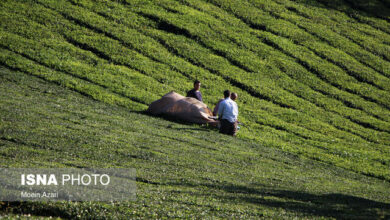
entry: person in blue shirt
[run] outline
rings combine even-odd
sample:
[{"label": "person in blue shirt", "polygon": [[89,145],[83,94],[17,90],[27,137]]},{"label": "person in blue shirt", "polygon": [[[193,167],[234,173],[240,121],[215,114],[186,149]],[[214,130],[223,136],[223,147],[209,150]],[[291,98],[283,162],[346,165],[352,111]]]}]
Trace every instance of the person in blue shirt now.
[{"label": "person in blue shirt", "polygon": [[220,122],[220,133],[226,134],[230,135],[235,136],[237,132],[238,116],[238,107],[235,101],[238,97],[236,93],[231,94],[229,90],[225,90],[224,93],[224,100],[219,103],[218,112],[218,114]]},{"label": "person in blue shirt", "polygon": [[194,88],[188,91],[186,96],[188,97],[192,97],[195,98],[200,101],[203,102],[202,95],[200,91],[199,92],[201,84],[200,81],[196,80],[194,83]]}]

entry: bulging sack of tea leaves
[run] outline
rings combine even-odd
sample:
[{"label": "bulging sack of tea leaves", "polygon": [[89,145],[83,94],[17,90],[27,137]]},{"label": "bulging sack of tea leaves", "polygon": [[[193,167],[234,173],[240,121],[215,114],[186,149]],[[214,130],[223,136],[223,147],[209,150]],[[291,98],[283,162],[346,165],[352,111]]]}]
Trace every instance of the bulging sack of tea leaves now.
[{"label": "bulging sack of tea leaves", "polygon": [[206,104],[194,98],[189,97],[185,97],[179,94],[172,91],[166,94],[160,99],[153,102],[149,105],[148,112],[153,115],[163,115],[191,123],[204,124],[208,123],[215,126],[218,122],[213,119],[213,115],[212,111],[208,108]]}]

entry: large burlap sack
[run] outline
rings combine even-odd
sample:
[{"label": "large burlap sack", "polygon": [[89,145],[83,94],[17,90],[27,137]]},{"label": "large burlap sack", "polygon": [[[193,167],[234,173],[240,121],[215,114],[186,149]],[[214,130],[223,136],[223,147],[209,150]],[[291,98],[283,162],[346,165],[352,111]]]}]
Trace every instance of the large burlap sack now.
[{"label": "large burlap sack", "polygon": [[214,116],[210,110],[207,105],[200,101],[194,98],[186,97],[172,91],[166,94],[160,99],[153,102],[149,105],[148,112],[154,115],[165,115],[188,122],[202,124],[209,123],[213,125],[217,123],[214,119],[208,118]]}]

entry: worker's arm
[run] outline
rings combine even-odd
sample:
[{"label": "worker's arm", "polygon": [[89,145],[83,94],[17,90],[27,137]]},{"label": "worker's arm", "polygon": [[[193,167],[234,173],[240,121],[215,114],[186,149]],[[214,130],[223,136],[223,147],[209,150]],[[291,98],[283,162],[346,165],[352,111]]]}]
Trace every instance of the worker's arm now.
[{"label": "worker's arm", "polygon": [[218,111],[218,115],[219,119],[222,119],[223,113],[225,106],[226,103],[223,101],[222,100],[219,104]]},{"label": "worker's arm", "polygon": [[202,102],[203,102],[203,101],[202,97],[201,92],[195,92],[195,95],[198,100]]}]

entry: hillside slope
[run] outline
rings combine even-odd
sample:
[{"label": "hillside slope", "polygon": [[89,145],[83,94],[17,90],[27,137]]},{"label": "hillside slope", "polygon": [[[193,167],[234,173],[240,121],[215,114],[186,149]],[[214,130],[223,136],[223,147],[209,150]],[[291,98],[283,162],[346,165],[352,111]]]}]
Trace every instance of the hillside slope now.
[{"label": "hillside slope", "polygon": [[107,103],[122,105],[132,110],[145,110],[148,104],[171,90],[183,93],[190,88],[194,79],[201,79],[206,103],[212,107],[221,96],[223,90],[228,89],[239,93],[240,120],[246,124],[239,137],[258,140],[267,146],[279,148],[292,153],[302,155],[382,179],[390,180],[390,155],[389,151],[390,139],[390,69],[389,54],[390,34],[386,31],[390,25],[383,19],[371,17],[364,12],[351,18],[341,11],[327,9],[323,6],[289,1],[263,0],[237,1],[131,1],[111,2],[38,0],[34,2],[1,1],[1,51],[0,62],[8,67],[55,82]]},{"label": "hillside slope", "polygon": [[137,168],[137,200],[133,202],[107,203],[89,202],[16,202],[8,203],[0,202],[0,215],[6,215],[13,218],[23,214],[69,218],[162,218],[166,217],[177,218],[295,218],[384,218],[390,215],[389,203],[390,183],[304,158],[300,158],[288,153],[256,143],[218,134],[214,131],[204,127],[179,124],[130,111],[126,108],[114,106],[95,101],[69,90],[25,74],[0,68],[0,167],[108,167]]},{"label": "hillside slope", "polygon": [[[206,103],[212,108],[221,97],[223,90],[229,89],[239,94],[240,121],[245,124],[239,132],[239,141],[250,141],[276,151],[316,161],[338,169],[343,169],[390,183],[390,10],[388,0],[357,1],[343,0],[247,0],[243,1],[233,0],[159,0],[153,1],[139,0],[103,1],[81,0],[52,0],[18,1],[5,0],[0,2],[0,65],[60,85],[96,100],[132,111],[141,112],[152,102],[164,94],[173,90],[182,94],[192,87],[192,83],[196,78],[202,82],[202,92]],[[215,130],[209,130],[212,136],[219,136]]]}]

